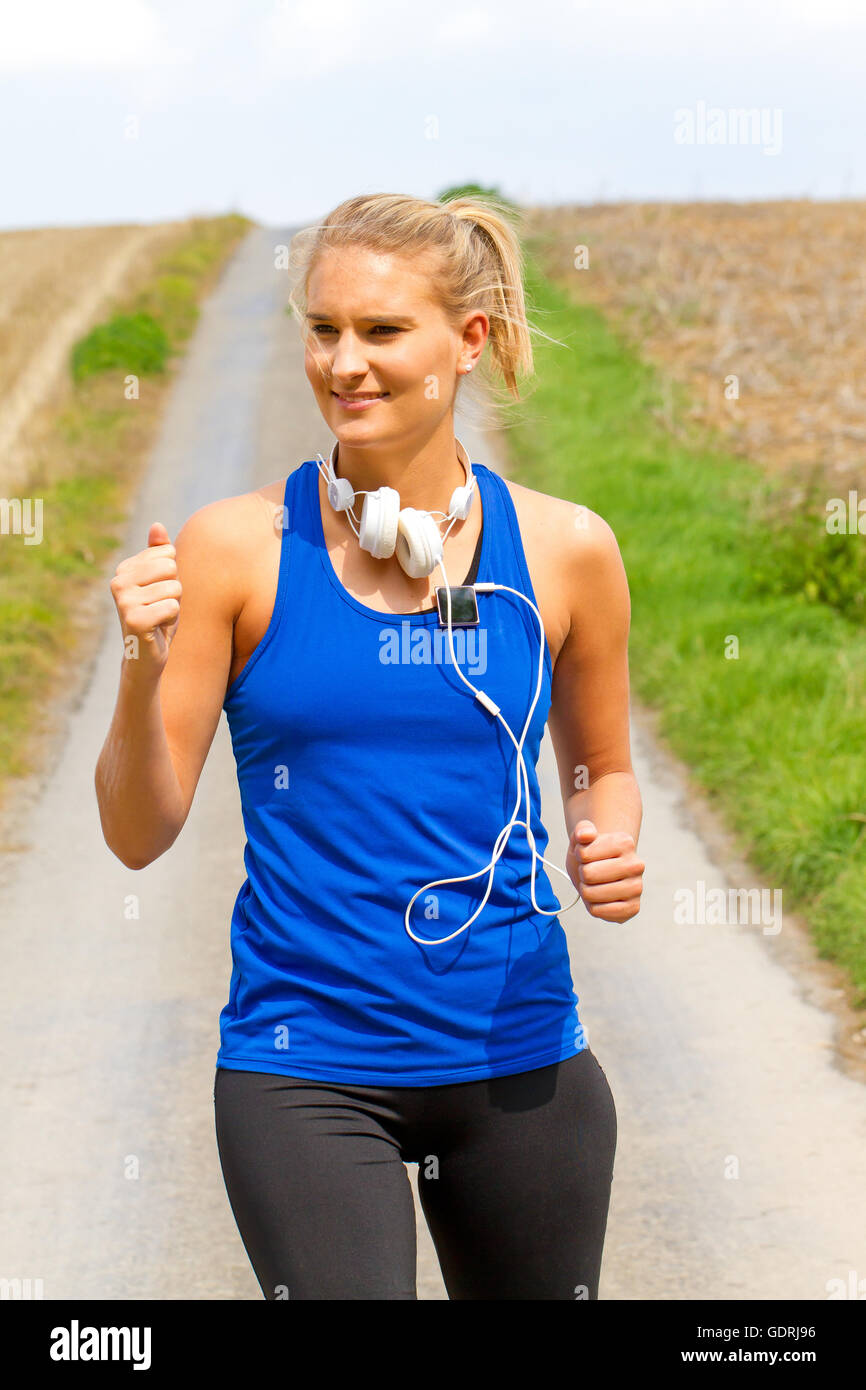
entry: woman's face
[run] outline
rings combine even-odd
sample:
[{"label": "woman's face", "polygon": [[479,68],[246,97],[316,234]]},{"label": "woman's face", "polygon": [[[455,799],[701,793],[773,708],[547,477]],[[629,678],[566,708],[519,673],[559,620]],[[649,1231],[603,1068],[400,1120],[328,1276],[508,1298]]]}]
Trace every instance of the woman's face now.
[{"label": "woman's face", "polygon": [[[333,434],[346,445],[383,444],[429,439],[441,419],[453,408],[459,366],[474,360],[486,340],[490,322],[482,312],[469,315],[462,334],[449,326],[430,286],[430,266],[403,257],[351,246],[324,251],[308,279],[305,369],[321,411]],[[374,395],[372,404],[352,406],[344,397]]]}]

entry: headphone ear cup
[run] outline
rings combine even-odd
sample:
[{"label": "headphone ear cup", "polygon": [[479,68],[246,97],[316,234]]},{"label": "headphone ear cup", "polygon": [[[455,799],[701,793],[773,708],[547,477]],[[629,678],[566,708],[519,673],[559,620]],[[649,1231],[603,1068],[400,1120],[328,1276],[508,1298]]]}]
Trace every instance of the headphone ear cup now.
[{"label": "headphone ear cup", "polygon": [[327,488],[329,501],[335,511],[343,511],[353,508],[355,500],[355,495],[349,480],[343,477],[337,477],[332,474]]},{"label": "headphone ear cup", "polygon": [[467,518],[471,509],[473,485],[470,483],[456,488],[452,494],[449,505],[449,515],[453,515],[462,521]]},{"label": "headphone ear cup", "polygon": [[399,493],[394,489],[384,486],[365,495],[359,531],[359,545],[377,558],[388,558],[394,554],[398,533],[398,521],[400,510]]},{"label": "headphone ear cup", "polygon": [[411,508],[404,508],[399,514],[396,548],[397,560],[409,577],[418,578],[429,576],[442,556],[442,538],[438,524],[430,513]]}]

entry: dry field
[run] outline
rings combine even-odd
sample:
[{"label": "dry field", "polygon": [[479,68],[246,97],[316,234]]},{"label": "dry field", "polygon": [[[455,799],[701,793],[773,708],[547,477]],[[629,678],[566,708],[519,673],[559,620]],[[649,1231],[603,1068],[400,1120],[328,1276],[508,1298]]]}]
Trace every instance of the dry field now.
[{"label": "dry field", "polygon": [[68,356],[73,343],[104,315],[110,300],[128,293],[149,274],[155,260],[187,232],[186,222],[166,224],[68,228],[40,228],[0,232],[0,495],[13,495],[26,481],[35,458],[42,427],[69,389]]},{"label": "dry field", "polygon": [[[527,228],[546,273],[575,299],[598,306],[618,331],[670,379],[688,387],[692,403],[692,423],[723,434],[732,452],[748,457],[770,471],[790,468],[793,476],[819,468],[837,488],[866,484],[866,268],[866,203],[788,201],[744,204],[636,204],[534,208],[527,212]],[[575,268],[576,248],[587,247],[588,268]],[[725,397],[736,388],[740,398]]]}]

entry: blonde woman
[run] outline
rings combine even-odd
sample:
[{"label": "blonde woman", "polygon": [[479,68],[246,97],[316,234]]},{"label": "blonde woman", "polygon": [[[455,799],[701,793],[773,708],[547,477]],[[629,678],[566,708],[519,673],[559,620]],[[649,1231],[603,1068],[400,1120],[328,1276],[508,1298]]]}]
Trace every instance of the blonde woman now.
[{"label": "blonde woman", "polygon": [[[304,329],[306,375],[336,444],[329,458],[306,459],[275,484],[201,508],[183,526],[174,545],[155,522],[145,550],[121,563],[111,584],[125,639],[139,639],[138,659],[123,661],[118,704],[95,777],[106,843],[130,868],[146,866],[169,848],[181,830],[223,708],[231,728],[247,838],[244,881],[233,909],[231,994],[221,1016],[214,1094],[218,1149],[231,1208],[266,1299],[415,1299],[414,1204],[404,1162],[418,1162],[420,1197],[450,1299],[596,1299],[617,1137],[613,1097],[579,1020],[558,900],[545,870],[536,763],[546,721],[556,749],[569,842],[565,871],[592,916],[622,924],[638,912],[644,866],[635,853],[642,811],[629,750],[627,643],[630,610],[627,582],[614,534],[598,515],[515,484],[468,458],[453,430],[458,385],[487,352],[506,389],[519,400],[517,377],[533,367],[520,244],[512,215],[499,201],[461,197],[442,203],[387,194],[352,197],[297,240],[292,306]],[[447,613],[446,580],[477,613]]]}]

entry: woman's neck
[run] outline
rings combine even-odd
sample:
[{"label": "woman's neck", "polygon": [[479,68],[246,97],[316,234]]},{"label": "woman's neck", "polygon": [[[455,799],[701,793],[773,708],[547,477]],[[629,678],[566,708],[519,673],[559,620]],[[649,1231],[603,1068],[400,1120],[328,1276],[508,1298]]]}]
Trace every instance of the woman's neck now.
[{"label": "woman's neck", "polygon": [[406,451],[351,448],[338,443],[334,456],[334,470],[337,476],[347,478],[357,494],[385,486],[391,487],[399,493],[401,506],[447,513],[453,490],[467,482],[467,473],[460,461],[466,453],[451,434],[450,439],[444,443],[430,443],[412,457],[407,457]]}]

